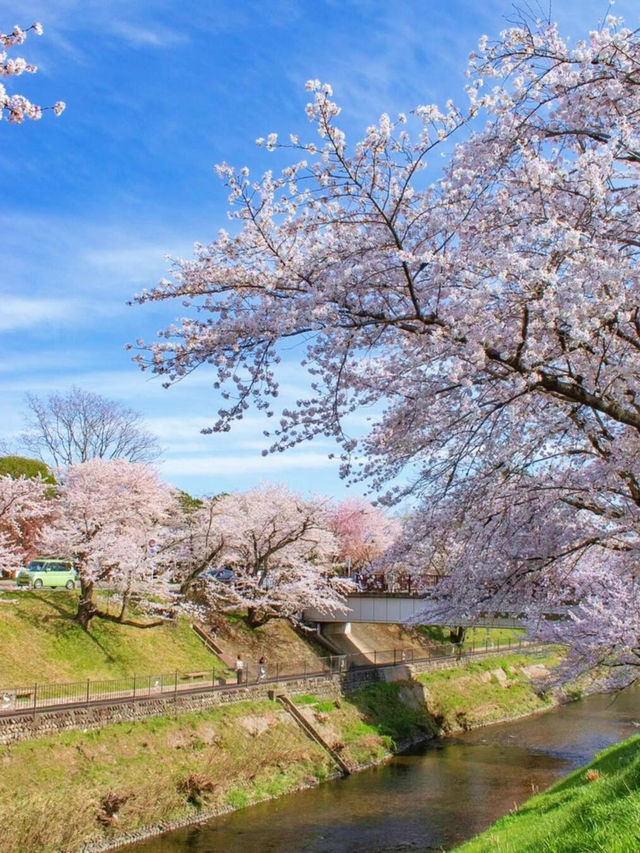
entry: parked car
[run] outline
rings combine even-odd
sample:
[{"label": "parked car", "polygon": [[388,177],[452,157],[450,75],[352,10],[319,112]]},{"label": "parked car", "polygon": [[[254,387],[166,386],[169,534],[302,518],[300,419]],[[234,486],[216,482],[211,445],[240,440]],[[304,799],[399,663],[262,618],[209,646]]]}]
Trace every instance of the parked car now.
[{"label": "parked car", "polygon": [[52,558],[41,558],[29,562],[25,568],[19,571],[16,580],[17,585],[31,587],[35,589],[44,588],[65,587],[69,589],[74,589],[77,582],[77,573],[71,561]]},{"label": "parked car", "polygon": [[235,578],[235,574],[233,570],[227,567],[222,568],[212,569],[205,573],[207,577],[218,582],[227,584],[232,582]]}]

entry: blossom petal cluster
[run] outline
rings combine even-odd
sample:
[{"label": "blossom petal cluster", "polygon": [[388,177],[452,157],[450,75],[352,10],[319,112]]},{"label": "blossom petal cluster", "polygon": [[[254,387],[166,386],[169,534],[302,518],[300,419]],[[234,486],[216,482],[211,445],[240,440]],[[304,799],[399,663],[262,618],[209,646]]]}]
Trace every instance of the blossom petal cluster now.
[{"label": "blossom petal cluster", "polygon": [[[291,150],[293,159],[278,175],[268,168],[259,178],[224,163],[217,171],[227,186],[235,230],[197,248],[193,260],[176,260],[171,277],[138,297],[140,302],[180,300],[184,315],[139,352],[140,365],[172,382],[204,364],[212,371],[226,401],[212,430],[227,430],[252,407],[274,415],[282,346],[300,345],[313,383],[311,393],[284,412],[269,436],[270,450],[282,450],[321,434],[342,444],[342,474],[367,481],[391,500],[409,497],[419,503],[405,554],[418,543],[425,560],[434,559],[449,572],[435,606],[445,613],[517,606],[538,625],[554,600],[602,601],[604,586],[587,589],[581,567],[606,566],[615,582],[634,590],[640,518],[640,35],[610,16],[576,45],[563,38],[554,24],[523,22],[504,31],[494,43],[484,38],[469,64],[466,106],[420,104],[409,117],[383,114],[355,144],[348,144],[330,86],[309,80],[307,115],[317,134],[312,141],[267,135],[266,149]],[[353,411],[364,409],[381,412],[362,441],[350,436],[345,422]],[[606,606],[618,614],[622,596]]]},{"label": "blossom petal cluster", "polygon": [[[37,35],[42,35],[43,27],[38,21],[26,28],[16,25],[10,33],[0,33],[0,77],[20,76],[24,73],[36,73],[38,67],[28,62],[23,58],[9,56],[8,49],[22,45],[25,41],[30,30]],[[3,118],[10,123],[21,124],[25,119],[38,120],[42,117],[44,109],[20,94],[9,94],[4,86],[0,81],[0,120]],[[66,105],[63,101],[59,101],[51,108],[57,117],[64,111]]]},{"label": "blossom petal cluster", "polygon": [[13,572],[23,560],[32,555],[40,529],[51,514],[51,503],[48,497],[49,486],[40,478],[29,478],[21,477],[14,479],[10,476],[0,476],[0,572]]}]

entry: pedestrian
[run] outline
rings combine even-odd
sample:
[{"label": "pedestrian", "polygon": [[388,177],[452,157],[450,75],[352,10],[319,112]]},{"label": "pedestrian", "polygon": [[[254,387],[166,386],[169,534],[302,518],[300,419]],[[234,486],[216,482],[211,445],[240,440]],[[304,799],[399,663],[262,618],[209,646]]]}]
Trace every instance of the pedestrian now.
[{"label": "pedestrian", "polygon": [[258,681],[263,681],[266,677],[266,660],[264,656],[261,656],[258,662]]},{"label": "pedestrian", "polygon": [[235,668],[236,672],[237,680],[238,685],[242,683],[243,679],[244,663],[239,653],[237,656]]}]

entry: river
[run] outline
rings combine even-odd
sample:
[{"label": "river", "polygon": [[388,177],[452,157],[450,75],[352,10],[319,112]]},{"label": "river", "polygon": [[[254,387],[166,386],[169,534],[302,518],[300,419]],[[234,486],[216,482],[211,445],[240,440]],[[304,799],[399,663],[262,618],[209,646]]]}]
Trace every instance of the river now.
[{"label": "river", "polygon": [[447,850],[483,830],[500,816],[577,767],[589,761],[598,750],[640,731],[640,691],[629,691],[615,696],[595,696],[537,715],[430,742],[427,746],[372,769],[223,816],[196,827],[175,831],[128,848],[137,853],[177,853],[182,850],[209,853],[285,851],[310,851],[314,853],[342,853],[346,851],[414,851]]}]

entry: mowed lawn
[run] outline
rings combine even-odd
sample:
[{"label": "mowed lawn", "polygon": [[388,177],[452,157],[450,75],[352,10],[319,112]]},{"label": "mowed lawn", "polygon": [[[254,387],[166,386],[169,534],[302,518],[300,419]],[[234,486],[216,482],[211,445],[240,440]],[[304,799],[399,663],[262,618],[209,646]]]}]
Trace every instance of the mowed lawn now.
[{"label": "mowed lawn", "polygon": [[46,682],[59,682],[127,676],[224,669],[224,664],[204,647],[193,631],[188,620],[182,617],[174,627],[168,623],[157,627],[142,629],[97,619],[93,620],[91,632],[85,632],[73,621],[78,595],[76,591],[57,590],[53,591],[5,592],[0,595],[0,689]]},{"label": "mowed lawn", "polygon": [[629,740],[613,746],[596,755],[590,764],[575,771],[543,793],[532,798],[516,811],[502,818],[483,834],[457,848],[455,853],[597,853],[631,853],[640,849],[640,736],[635,736]]}]

